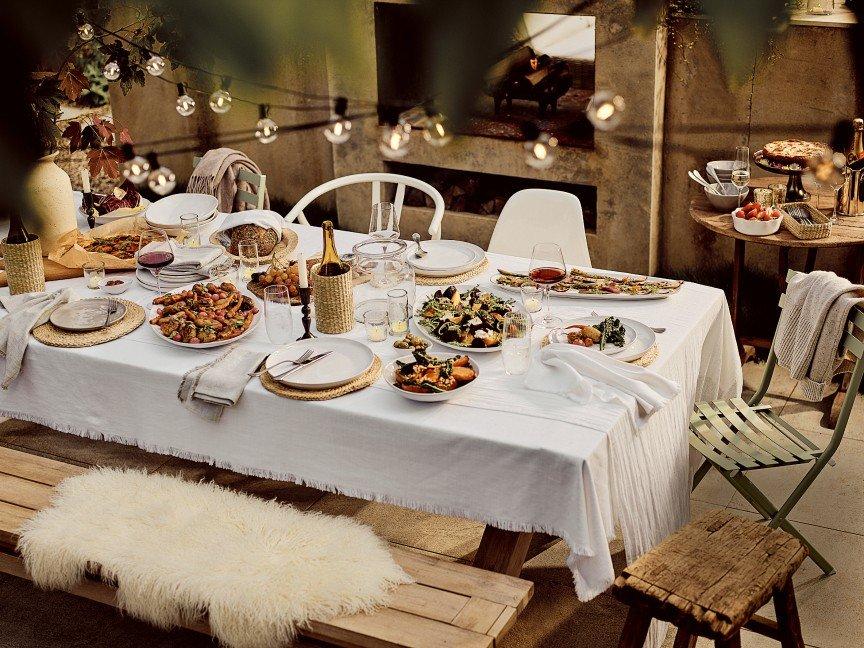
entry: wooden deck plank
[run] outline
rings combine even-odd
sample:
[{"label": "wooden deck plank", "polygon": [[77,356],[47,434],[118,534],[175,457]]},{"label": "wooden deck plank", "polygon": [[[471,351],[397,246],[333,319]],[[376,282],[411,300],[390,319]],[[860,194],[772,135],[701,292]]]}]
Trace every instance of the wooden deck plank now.
[{"label": "wooden deck plank", "polygon": [[9,448],[0,446],[0,472],[13,475],[52,486],[56,486],[61,481],[67,477],[83,473],[87,468],[30,454]]},{"label": "wooden deck plank", "polygon": [[11,503],[21,507],[37,510],[48,506],[55,487],[46,484],[33,481],[5,473],[0,472],[0,501]]},{"label": "wooden deck plank", "polygon": [[475,596],[494,602],[514,607],[521,612],[533,593],[533,584],[528,581],[432,557],[398,548],[391,548],[395,560],[411,576],[419,583],[470,597]]},{"label": "wooden deck plank", "polygon": [[452,624],[461,628],[475,632],[486,634],[496,621],[507,606],[489,601],[478,597],[472,597],[468,602],[452,621]]},{"label": "wooden deck plank", "polygon": [[518,616],[518,612],[514,607],[506,606],[493,625],[486,633],[495,639],[497,645],[499,639],[502,639],[509,631],[515,623]]},{"label": "wooden deck plank", "polygon": [[14,550],[18,540],[18,535],[17,531],[23,523],[35,514],[34,510],[22,507],[6,502],[0,501],[0,546]]},{"label": "wooden deck plank", "polygon": [[469,597],[446,591],[414,583],[398,587],[394,593],[388,607],[434,620],[449,623],[453,621],[471,599]]}]

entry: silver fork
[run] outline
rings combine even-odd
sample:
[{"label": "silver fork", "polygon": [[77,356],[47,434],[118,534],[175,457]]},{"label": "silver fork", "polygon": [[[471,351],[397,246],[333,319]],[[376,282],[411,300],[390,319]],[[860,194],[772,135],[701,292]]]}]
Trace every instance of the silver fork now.
[{"label": "silver fork", "polygon": [[118,311],[117,301],[113,300],[109,300],[109,305],[108,307],[105,321],[103,325],[103,328],[107,326],[111,316]]},{"label": "silver fork", "polygon": [[[665,332],[667,328],[663,327],[655,327],[647,326],[654,332],[660,334]],[[592,311],[590,315],[600,317],[601,315],[596,312],[597,311]]]},{"label": "silver fork", "polygon": [[285,360],[273,365],[269,368],[264,368],[247,374],[251,377],[255,377],[267,372],[281,365],[290,363],[295,365],[299,365],[305,363],[313,355],[314,351],[313,349],[307,349],[300,357],[295,360]]}]

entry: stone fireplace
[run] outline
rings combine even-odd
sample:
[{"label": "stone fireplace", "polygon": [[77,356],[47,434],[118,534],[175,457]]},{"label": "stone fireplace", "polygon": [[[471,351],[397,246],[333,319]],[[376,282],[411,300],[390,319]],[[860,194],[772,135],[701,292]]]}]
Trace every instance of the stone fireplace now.
[{"label": "stone fireplace", "polygon": [[[334,148],[334,171],[336,176],[373,171],[392,171],[420,177],[458,172],[467,178],[489,180],[490,176],[507,188],[502,195],[527,187],[563,188],[578,195],[586,212],[589,248],[594,265],[634,272],[649,272],[656,269],[659,234],[659,198],[662,163],[663,106],[665,98],[665,32],[660,31],[657,38],[640,38],[629,34],[628,23],[632,17],[632,4],[624,0],[614,0],[597,5],[594,15],[597,47],[593,82],[597,89],[610,89],[622,95],[627,103],[626,118],[617,131],[592,133],[591,144],[559,146],[556,163],[549,169],[537,170],[525,165],[522,142],[498,137],[464,134],[445,147],[435,148],[414,137],[408,154],[396,162],[386,159],[377,148],[378,124],[372,119],[357,125],[358,132],[345,144]],[[376,38],[376,6],[405,3],[366,0],[350,4],[363,30],[366,72],[349,77],[330,75],[330,93],[379,99],[378,71],[382,68]],[[494,197],[480,200],[479,211],[448,211],[443,223],[443,237],[464,239],[484,246],[491,235],[499,208]],[[369,187],[353,186],[336,192],[340,226],[360,231],[367,227],[371,196]],[[432,212],[426,206],[409,204],[403,215],[405,232],[425,232]],[[556,1],[538,2],[532,11],[564,15],[570,8],[570,2]]]}]

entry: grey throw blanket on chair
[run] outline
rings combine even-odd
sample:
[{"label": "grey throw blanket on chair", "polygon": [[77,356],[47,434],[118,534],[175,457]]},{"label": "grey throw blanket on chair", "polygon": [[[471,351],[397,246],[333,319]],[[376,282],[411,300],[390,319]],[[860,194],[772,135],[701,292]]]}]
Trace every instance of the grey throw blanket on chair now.
[{"label": "grey throw blanket on chair", "polygon": [[[245,168],[249,171],[257,174],[261,173],[258,165],[240,151],[228,148],[219,148],[208,151],[201,159],[191,174],[186,190],[191,193],[203,193],[215,196],[219,200],[218,211],[225,213],[249,209],[246,203],[235,203],[236,194],[238,189],[254,193],[248,183],[238,180],[237,176],[240,169]],[[263,208],[268,210],[270,205],[269,198],[265,187]]]},{"label": "grey throw blanket on chair", "polygon": [[804,398],[813,401],[823,400],[825,390],[844,359],[839,355],[840,345],[850,311],[857,304],[864,304],[864,286],[854,284],[832,272],[816,271],[794,276],[787,287],[785,303],[778,325],[774,343],[778,364],[788,369],[793,379],[800,381]]}]

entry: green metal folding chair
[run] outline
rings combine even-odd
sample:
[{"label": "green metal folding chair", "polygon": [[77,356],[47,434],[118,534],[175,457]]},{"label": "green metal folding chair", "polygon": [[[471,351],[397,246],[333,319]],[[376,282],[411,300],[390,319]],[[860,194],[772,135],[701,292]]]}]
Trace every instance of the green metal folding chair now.
[{"label": "green metal folding chair", "polygon": [[[853,363],[850,382],[830,442],[822,449],[772,411],[770,406],[761,404],[769,386],[777,361],[773,345],[768,357],[760,386],[747,403],[740,398],[697,404],[690,421],[690,444],[705,457],[694,478],[694,490],[713,465],[773,528],[779,527],[800,539],[810,552],[810,556],[826,575],[835,573],[834,568],[801,534],[786,518],[826,465],[830,462],[842,439],[864,371],[864,311],[856,306],[850,314],[840,346]],[[800,464],[814,463],[783,504],[777,508],[746,475],[747,471]],[[781,310],[785,304],[785,293],[780,300]],[[790,271],[787,280],[797,273]]]},{"label": "green metal folding chair", "polygon": [[[251,206],[255,209],[263,209],[267,178],[266,174],[257,174],[242,167],[238,172],[236,180],[245,182],[255,189],[255,193],[250,192],[238,189],[236,195],[236,199]],[[202,158],[196,155],[193,159],[193,168],[195,168]]]}]

